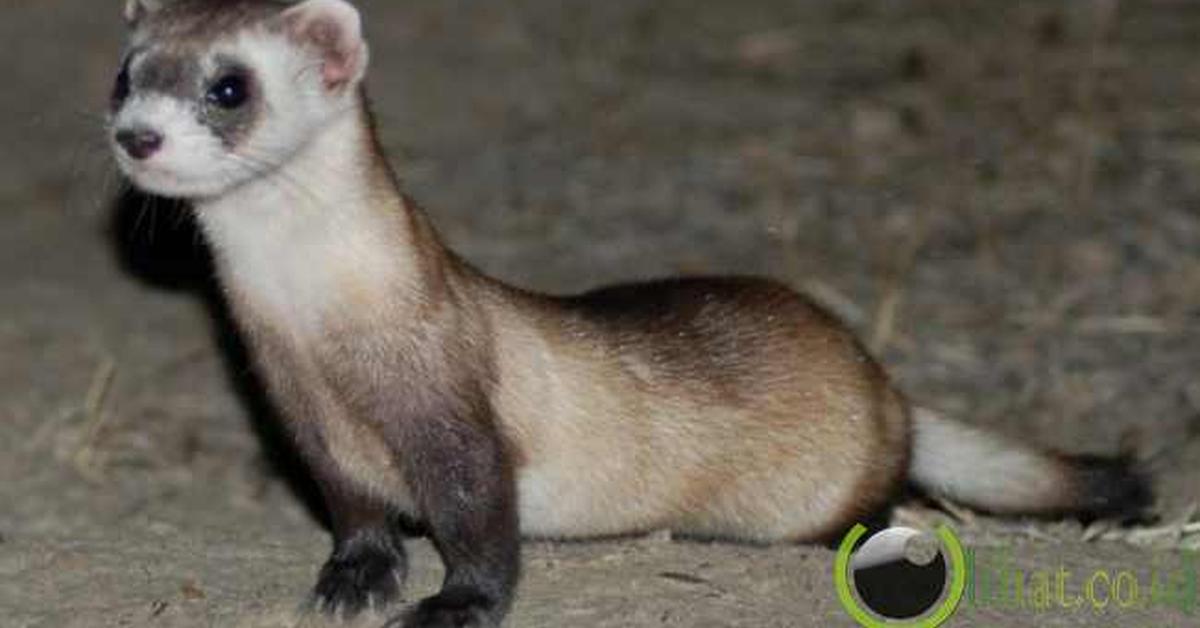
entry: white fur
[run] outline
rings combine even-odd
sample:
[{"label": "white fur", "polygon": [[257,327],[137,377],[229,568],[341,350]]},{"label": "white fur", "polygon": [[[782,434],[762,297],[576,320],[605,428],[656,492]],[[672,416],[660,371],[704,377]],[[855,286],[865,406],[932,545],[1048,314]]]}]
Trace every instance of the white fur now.
[{"label": "white fur", "polygon": [[227,273],[229,284],[256,312],[298,336],[315,337],[325,325],[328,314],[345,313],[346,300],[357,301],[361,307],[384,307],[393,302],[393,288],[405,269],[404,243],[389,222],[401,214],[381,212],[369,196],[372,191],[354,167],[359,159],[361,128],[353,115],[348,114],[330,124],[283,168],[224,195],[197,204],[198,215]]},{"label": "white fur", "polygon": [[997,512],[1034,512],[1070,506],[1068,471],[1055,459],[1038,450],[992,433],[946,419],[927,409],[917,407],[913,412],[914,446],[911,473],[912,480],[922,488],[965,504]]}]

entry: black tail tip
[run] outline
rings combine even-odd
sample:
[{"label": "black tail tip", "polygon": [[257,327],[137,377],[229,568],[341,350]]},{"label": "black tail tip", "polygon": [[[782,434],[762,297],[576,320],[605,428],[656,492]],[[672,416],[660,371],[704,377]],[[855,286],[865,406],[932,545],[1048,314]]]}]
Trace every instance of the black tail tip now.
[{"label": "black tail tip", "polygon": [[1076,488],[1079,499],[1077,513],[1081,521],[1088,523],[1101,519],[1112,519],[1124,524],[1146,523],[1153,520],[1152,508],[1156,499],[1150,475],[1130,456],[1113,457],[1078,456],[1066,459],[1076,470]]}]

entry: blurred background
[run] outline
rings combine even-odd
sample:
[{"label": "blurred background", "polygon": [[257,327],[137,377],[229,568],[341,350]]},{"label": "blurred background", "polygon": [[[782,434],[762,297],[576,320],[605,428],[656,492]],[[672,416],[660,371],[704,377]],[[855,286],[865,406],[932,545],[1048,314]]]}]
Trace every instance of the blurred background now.
[{"label": "blurred background", "polygon": [[[683,273],[764,273],[810,293],[858,330],[911,397],[955,416],[1072,453],[1136,452],[1159,473],[1161,524],[1132,530],[996,520],[908,503],[897,516],[954,522],[969,542],[1014,547],[1018,565],[1147,566],[1200,544],[1192,524],[1200,496],[1200,28],[1200,5],[1189,0],[996,2],[985,0],[560,1],[363,0],[374,63],[369,82],[387,148],[407,185],[453,247],[482,268],[521,286],[568,293],[608,282]],[[208,281],[203,246],[179,207],[126,202],[106,145],[103,114],[122,45],[121,1],[39,0],[0,7],[5,76],[0,105],[0,606],[15,626],[288,626],[327,549],[327,539],[259,397]],[[514,626],[745,626],[846,625],[827,577],[833,553],[812,547],[774,549],[670,543],[654,538],[579,545],[532,544]],[[1181,616],[1142,614],[1044,616],[974,613],[963,625],[1163,625]],[[436,585],[439,566],[428,548],[417,545],[412,598]]]}]

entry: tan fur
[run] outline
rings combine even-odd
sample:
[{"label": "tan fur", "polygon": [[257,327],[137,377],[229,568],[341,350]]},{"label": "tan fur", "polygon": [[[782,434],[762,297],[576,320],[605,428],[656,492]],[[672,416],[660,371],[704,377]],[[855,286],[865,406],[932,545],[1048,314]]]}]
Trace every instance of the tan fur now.
[{"label": "tan fur", "polygon": [[326,420],[321,424],[326,444],[333,459],[350,479],[364,489],[364,493],[391,504],[404,513],[412,513],[412,495],[391,452],[387,449],[381,436],[362,424],[344,416],[339,420]]},{"label": "tan fur", "polygon": [[289,421],[315,424],[331,456],[344,473],[367,495],[392,505],[403,512],[412,512],[412,495],[397,466],[395,458],[384,444],[384,440],[368,426],[356,420],[345,406],[339,402],[337,393],[314,356],[320,353],[320,344],[300,341],[281,332],[253,306],[253,302],[236,294],[231,295],[233,308],[238,312],[248,338],[255,347],[255,357],[283,417]]},{"label": "tan fur", "polygon": [[[907,414],[883,376],[847,333],[794,295],[772,295],[786,304],[785,310],[750,310],[766,324],[745,328],[746,354],[706,357],[731,360],[722,372],[711,371],[700,355],[686,374],[653,362],[639,347],[624,345],[603,327],[569,319],[555,301],[517,297],[495,289],[490,303],[497,321],[498,386],[495,401],[501,419],[529,461],[518,472],[522,527],[527,534],[561,537],[600,535],[668,527],[678,532],[766,541],[819,538],[880,506],[903,478],[907,461]],[[673,342],[672,338],[645,336],[640,343]]]}]

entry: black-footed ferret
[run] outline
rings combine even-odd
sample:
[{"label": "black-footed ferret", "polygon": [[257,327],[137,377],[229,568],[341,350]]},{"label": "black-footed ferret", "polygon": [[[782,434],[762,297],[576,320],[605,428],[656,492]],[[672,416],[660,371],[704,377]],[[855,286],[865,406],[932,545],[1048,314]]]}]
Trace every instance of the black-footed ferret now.
[{"label": "black-footed ferret", "polygon": [[995,513],[1108,515],[1138,510],[1150,500],[1146,481],[1123,462],[1072,459],[1036,450],[910,407],[847,329],[804,298],[776,283],[755,279],[677,279],[615,287],[560,299],[526,292],[485,277],[444,248],[423,213],[403,195],[378,143],[362,86],[369,59],[358,11],[345,0],[176,0],[127,0],[132,36],[111,100],[111,136],[118,164],[135,185],[150,193],[189,200],[215,253],[220,279],[291,435],[323,491],[332,518],[334,547],[314,590],[318,608],[351,612],[395,598],[406,565],[396,517],[417,521],[432,539],[447,566],[443,589],[396,619],[397,626],[496,626],[510,607],[519,573],[519,536],[584,537],[667,529],[683,534],[762,542],[823,540],[884,507],[904,483]]}]

